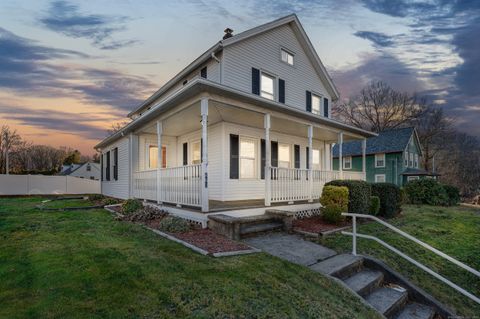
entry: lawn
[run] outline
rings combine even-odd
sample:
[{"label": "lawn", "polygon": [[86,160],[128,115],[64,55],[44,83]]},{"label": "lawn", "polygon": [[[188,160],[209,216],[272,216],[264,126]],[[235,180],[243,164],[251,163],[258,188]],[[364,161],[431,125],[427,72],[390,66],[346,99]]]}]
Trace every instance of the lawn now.
[{"label": "lawn", "polygon": [[[403,207],[403,213],[398,217],[390,220],[389,222],[399,228],[475,269],[480,270],[480,210],[460,207],[439,207],[407,205]],[[480,306],[469,299],[397,255],[387,250],[374,241],[360,238],[358,242],[358,253],[369,255],[385,261],[388,265],[395,269],[442,302],[466,317],[472,318],[480,314]],[[477,296],[480,296],[480,279],[446,260],[430,252],[409,240],[398,235],[377,223],[371,223],[358,226],[358,231],[362,233],[376,236],[426,265],[438,273]],[[322,241],[323,244],[338,251],[351,251],[351,237],[338,234]]]},{"label": "lawn", "polygon": [[162,238],[138,225],[115,221],[109,213],[101,209],[57,212],[41,211],[35,207],[42,198],[0,199],[0,312],[0,318],[167,318],[171,317],[222,318],[379,318],[377,314],[365,306],[352,294],[334,282],[303,267],[291,264],[265,254],[258,254],[224,258],[213,258],[200,255],[180,245]]}]

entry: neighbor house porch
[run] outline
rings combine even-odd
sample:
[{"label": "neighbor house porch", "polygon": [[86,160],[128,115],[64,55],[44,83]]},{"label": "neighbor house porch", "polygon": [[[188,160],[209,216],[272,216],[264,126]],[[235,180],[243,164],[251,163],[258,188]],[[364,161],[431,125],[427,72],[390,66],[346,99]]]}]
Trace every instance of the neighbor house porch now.
[{"label": "neighbor house porch", "polygon": [[277,110],[267,109],[235,99],[211,94],[193,98],[129,134],[129,149],[131,168],[130,197],[210,212],[277,205],[313,203],[319,198],[324,184],[335,179],[365,179],[365,169],[361,172],[334,171],[332,165],[332,146],[337,143],[341,145],[345,141],[360,139],[366,140],[362,136],[333,127],[286,114]]}]

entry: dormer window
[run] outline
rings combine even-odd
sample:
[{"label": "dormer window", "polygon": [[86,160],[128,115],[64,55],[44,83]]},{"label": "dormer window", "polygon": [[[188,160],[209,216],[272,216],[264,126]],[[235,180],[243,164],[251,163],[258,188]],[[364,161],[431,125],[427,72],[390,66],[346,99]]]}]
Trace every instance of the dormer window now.
[{"label": "dormer window", "polygon": [[294,58],[293,54],[290,53],[283,49],[281,49],[281,60],[286,63],[290,65],[293,65],[293,58]]},{"label": "dormer window", "polygon": [[274,94],[274,77],[271,76],[262,72],[261,75],[260,91],[260,95],[265,98],[273,100],[275,99]]}]

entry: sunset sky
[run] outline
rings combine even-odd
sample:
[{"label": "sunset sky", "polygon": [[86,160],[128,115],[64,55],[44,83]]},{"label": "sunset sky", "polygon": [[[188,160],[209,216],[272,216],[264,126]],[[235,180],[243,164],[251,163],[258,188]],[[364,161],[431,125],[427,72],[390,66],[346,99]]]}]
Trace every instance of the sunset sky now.
[{"label": "sunset sky", "polygon": [[25,139],[37,143],[76,148],[85,154],[92,154],[94,145],[106,136],[106,131],[112,123],[122,121],[126,114],[205,50],[221,39],[225,27],[233,28],[235,34],[255,26],[292,13],[296,13],[344,99],[372,80],[383,80],[395,88],[427,96],[430,101],[445,108],[448,115],[455,118],[459,129],[480,137],[480,1],[374,1],[279,0],[223,1],[198,0],[156,1],[99,0],[95,1],[41,1],[1,0],[0,5],[0,125],[7,124],[18,131]]}]

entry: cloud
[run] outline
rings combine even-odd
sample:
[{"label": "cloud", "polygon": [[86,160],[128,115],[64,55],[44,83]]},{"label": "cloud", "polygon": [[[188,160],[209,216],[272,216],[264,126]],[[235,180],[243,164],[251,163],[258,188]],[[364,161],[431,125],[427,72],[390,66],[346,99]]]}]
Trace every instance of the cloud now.
[{"label": "cloud", "polygon": [[0,88],[5,88],[21,92],[29,95],[45,97],[65,97],[76,98],[91,103],[108,105],[118,110],[129,111],[141,102],[145,96],[152,92],[155,87],[148,79],[142,77],[130,75],[117,71],[92,68],[79,65],[52,63],[59,59],[67,59],[73,57],[89,57],[81,52],[51,48],[40,45],[34,41],[20,37],[4,29],[0,29]]},{"label": "cloud", "polygon": [[372,42],[376,45],[382,47],[389,47],[393,45],[394,43],[391,37],[385,34],[377,32],[365,31],[358,31],[353,34],[356,36],[365,39],[369,40]]},{"label": "cloud", "polygon": [[86,14],[80,12],[78,6],[71,4],[66,1],[53,1],[50,5],[47,15],[39,19],[40,23],[47,28],[53,31],[58,32],[73,38],[85,38],[91,40],[93,45],[103,50],[113,50],[132,45],[138,42],[137,40],[125,40],[121,41],[112,39],[112,35],[126,29],[125,25],[129,18],[122,16],[110,16],[95,14]]}]

